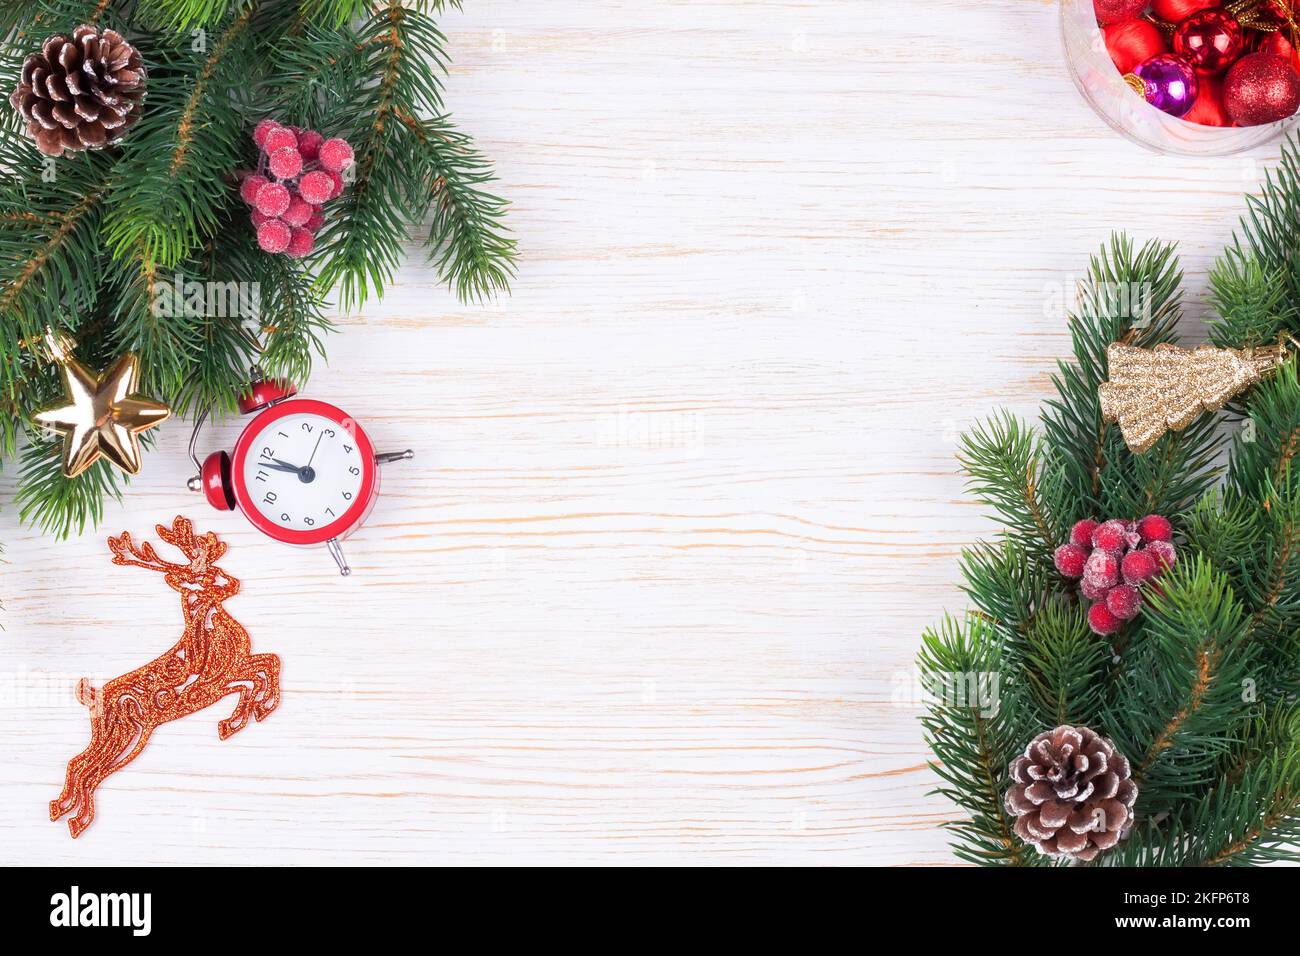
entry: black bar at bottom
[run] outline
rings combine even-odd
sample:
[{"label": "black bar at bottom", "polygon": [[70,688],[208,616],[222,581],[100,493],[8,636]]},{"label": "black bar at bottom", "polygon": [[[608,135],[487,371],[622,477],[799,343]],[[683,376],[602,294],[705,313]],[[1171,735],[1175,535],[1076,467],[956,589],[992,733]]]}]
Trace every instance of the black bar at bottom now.
[{"label": "black bar at bottom", "polygon": [[784,926],[860,923],[864,941],[889,928],[921,941],[979,927],[994,936],[1032,934],[1057,923],[1071,936],[1104,932],[1141,937],[1195,933],[1227,944],[1242,931],[1290,929],[1296,918],[1296,869],[1150,870],[1078,869],[979,870],[971,868],[877,869],[870,873],[829,871],[795,877],[777,868],[762,874],[738,873],[721,884],[714,872],[703,876],[701,888],[685,892],[695,873],[610,873],[592,881],[589,871],[554,876],[539,884],[534,874],[452,874],[420,868],[197,868],[164,869],[58,868],[7,869],[0,914],[9,932],[75,936],[77,942],[213,939],[234,931],[262,946],[275,941],[338,943],[344,937],[365,937],[379,927],[408,930],[433,925],[453,939],[477,926],[494,939],[500,931],[543,925],[571,940],[609,932],[609,919],[634,920],[637,927],[680,933],[690,926],[762,931]]}]

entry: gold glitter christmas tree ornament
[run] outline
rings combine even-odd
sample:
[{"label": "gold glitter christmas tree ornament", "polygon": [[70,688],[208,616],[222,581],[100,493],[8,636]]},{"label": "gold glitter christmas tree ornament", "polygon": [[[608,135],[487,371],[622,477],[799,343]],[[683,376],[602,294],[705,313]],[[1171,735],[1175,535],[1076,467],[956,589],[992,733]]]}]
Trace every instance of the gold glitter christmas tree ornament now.
[{"label": "gold glitter christmas tree ornament", "polygon": [[1103,421],[1119,425],[1127,446],[1138,455],[1146,452],[1168,431],[1182,431],[1204,412],[1221,410],[1227,402],[1259,381],[1263,376],[1279,366],[1289,354],[1285,345],[1260,348],[1222,349],[1207,345],[1190,350],[1167,343],[1148,349],[1113,342],[1107,352],[1110,380],[1098,386]]},{"label": "gold glitter christmas tree ornament", "polygon": [[70,478],[78,476],[102,456],[130,475],[138,474],[141,464],[138,435],[170,417],[168,405],[134,393],[139,377],[139,358],[133,353],[124,354],[108,371],[98,375],[71,356],[63,345],[50,336],[50,348],[64,379],[67,403],[36,412],[32,419],[38,424],[63,434],[63,474]]}]

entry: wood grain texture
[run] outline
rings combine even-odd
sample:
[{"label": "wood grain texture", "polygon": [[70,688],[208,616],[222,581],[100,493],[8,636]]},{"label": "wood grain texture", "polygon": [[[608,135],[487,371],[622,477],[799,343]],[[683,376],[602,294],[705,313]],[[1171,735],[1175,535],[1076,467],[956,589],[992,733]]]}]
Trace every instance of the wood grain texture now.
[{"label": "wood grain texture", "polygon": [[[449,105],[497,163],[523,253],[513,297],[481,308],[458,305],[416,251],[383,301],[347,316],[308,392],[349,408],[383,449],[416,448],[416,461],[389,467],[372,521],[347,544],[356,574],[341,581],[324,552],[284,549],[186,492],[188,424],[170,423],[123,507],[113,507],[99,532],[58,544],[17,525],[6,472],[0,703],[0,861],[91,863],[953,863],[939,824],[955,812],[937,797],[908,686],[919,633],[946,610],[960,609],[958,550],[991,527],[964,491],[954,460],[956,434],[998,405],[1032,414],[1068,341],[1059,303],[1113,227],[1181,241],[1194,318],[1210,264],[1277,148],[1242,159],[1155,158],[1115,137],[1076,95],[1061,60],[1056,5],[1048,0],[822,0],[816,3],[656,0],[532,4],[476,0],[444,20],[455,58]],[[76,678],[117,675],[172,644],[180,628],[176,598],[155,575],[109,565],[105,534],[148,529],[180,512],[225,536],[244,591],[229,607],[252,635],[254,650],[282,655],[284,700],[274,716],[221,743],[215,733],[225,705],[160,729],[142,757],[103,787],[96,824],[75,843],[45,816],[68,759],[85,745],[89,722],[70,694]],[[233,442],[234,422],[206,436],[205,450]]]}]

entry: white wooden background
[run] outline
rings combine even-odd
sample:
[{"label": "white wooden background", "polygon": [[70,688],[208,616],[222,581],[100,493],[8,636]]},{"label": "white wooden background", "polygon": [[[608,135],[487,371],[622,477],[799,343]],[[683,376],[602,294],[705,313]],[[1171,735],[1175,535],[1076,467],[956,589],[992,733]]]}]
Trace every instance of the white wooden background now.
[{"label": "white wooden background", "polygon": [[[857,863],[927,865],[953,862],[939,824],[954,814],[933,787],[907,683],[920,632],[946,609],[959,610],[958,551],[991,526],[965,493],[954,463],[956,433],[1000,404],[1032,414],[1068,341],[1059,304],[1111,229],[1181,240],[1196,315],[1209,266],[1277,148],[1241,160],[1155,158],[1111,134],[1076,95],[1060,58],[1056,4],[1047,0],[824,0],[815,3],[659,0],[531,3],[475,0],[444,19],[455,57],[450,106],[496,161],[523,256],[513,296],[488,307],[460,306],[415,253],[385,300],[346,316],[307,392],[351,409],[383,449],[416,448],[416,461],[390,467],[371,523],[347,543],[356,574],[342,581],[324,552],[284,549],[186,492],[188,423],[170,423],[123,506],[112,508],[99,532],[59,544],[17,525],[9,470],[0,484],[0,595],[0,863]],[[87,713],[70,698],[76,677],[108,677],[142,664],[178,638],[179,602],[156,574],[109,564],[105,533],[146,530],[180,512],[225,536],[244,592],[229,605],[260,650],[283,657],[283,701],[277,713],[222,743],[215,732],[227,704],[160,729],[141,758],[101,788],[95,825],[76,841],[45,816],[68,759],[87,743]],[[235,422],[205,440],[204,451],[234,440]]]}]

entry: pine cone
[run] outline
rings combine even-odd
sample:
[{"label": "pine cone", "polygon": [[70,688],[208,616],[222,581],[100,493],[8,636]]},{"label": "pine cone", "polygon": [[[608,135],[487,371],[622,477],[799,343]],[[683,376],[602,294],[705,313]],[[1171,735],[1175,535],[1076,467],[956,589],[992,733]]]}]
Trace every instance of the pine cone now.
[{"label": "pine cone", "polygon": [[1137,787],[1131,778],[1130,761],[1117,751],[1113,742],[1087,728],[1064,725],[1036,737],[1008,769],[1014,783],[1005,796],[1005,808],[1016,817],[1014,833],[1046,855],[1069,857],[1089,861],[1127,836],[1132,826]]},{"label": "pine cone", "polygon": [[27,132],[42,153],[57,157],[67,150],[75,152],[100,148],[116,142],[139,120],[145,92],[146,71],[138,51],[117,32],[84,25],[77,27],[70,40],[62,35],[51,36],[44,42],[41,53],[29,55],[22,68],[20,84],[10,98],[11,105],[27,120]]}]

